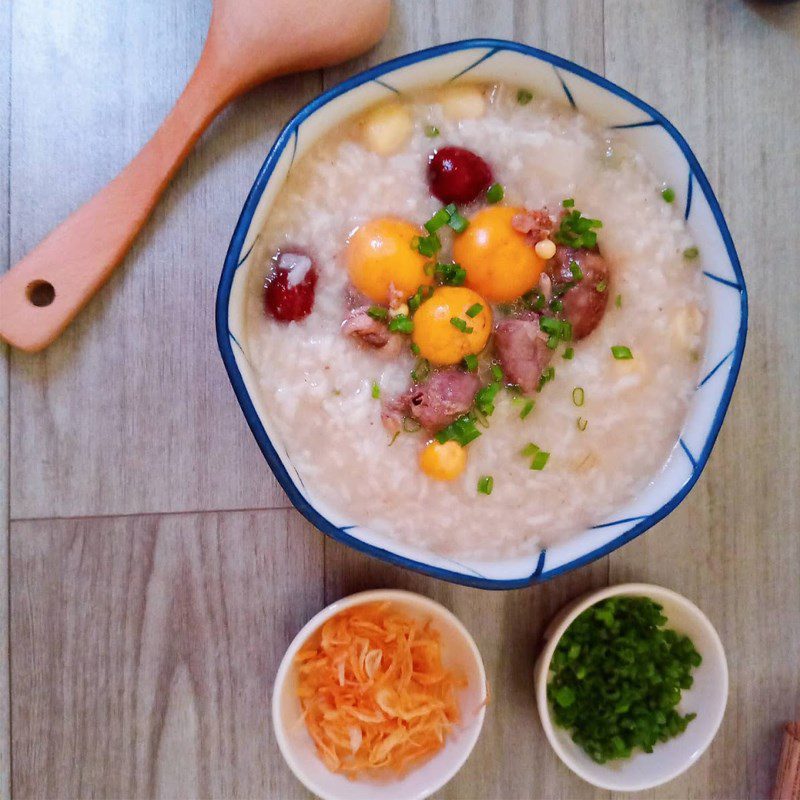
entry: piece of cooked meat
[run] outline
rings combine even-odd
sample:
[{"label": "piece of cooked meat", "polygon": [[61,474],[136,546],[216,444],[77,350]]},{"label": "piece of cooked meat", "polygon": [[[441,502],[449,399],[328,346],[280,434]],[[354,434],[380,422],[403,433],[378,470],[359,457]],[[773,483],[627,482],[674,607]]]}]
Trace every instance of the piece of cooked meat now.
[{"label": "piece of cooked meat", "polygon": [[445,427],[471,408],[476,394],[481,384],[476,375],[453,368],[432,373],[425,382],[412,387],[410,395],[410,410],[412,417],[419,421],[423,427],[430,431],[435,432]]},{"label": "piece of cooked meat", "polygon": [[[550,263],[548,269],[554,288],[558,289],[576,281],[569,266],[573,261],[578,264],[583,276],[575,285],[565,291],[561,298],[563,305],[563,316],[572,326],[572,335],[574,340],[585,338],[598,326],[605,313],[609,294],[609,267],[604,258],[596,250],[574,249],[563,246],[558,246],[554,257]],[[602,291],[598,291],[597,286],[601,285]]]},{"label": "piece of cooked meat", "polygon": [[524,393],[531,393],[538,388],[541,374],[553,356],[553,351],[547,347],[547,335],[540,330],[539,319],[535,314],[528,317],[502,320],[494,328],[494,347],[504,373],[508,381],[519,386]]}]

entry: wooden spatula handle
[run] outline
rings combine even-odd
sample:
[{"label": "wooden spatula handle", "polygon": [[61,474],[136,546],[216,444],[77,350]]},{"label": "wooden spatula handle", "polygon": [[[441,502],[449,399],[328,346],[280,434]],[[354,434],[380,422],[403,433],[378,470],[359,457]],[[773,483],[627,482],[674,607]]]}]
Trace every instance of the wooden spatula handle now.
[{"label": "wooden spatula handle", "polygon": [[0,336],[16,347],[29,351],[38,351],[52,342],[107,279],[126,253],[167,185],[203,131],[230,96],[207,59],[201,58],[196,70],[176,104],[154,136],[118,176],[70,216],[0,279]]}]

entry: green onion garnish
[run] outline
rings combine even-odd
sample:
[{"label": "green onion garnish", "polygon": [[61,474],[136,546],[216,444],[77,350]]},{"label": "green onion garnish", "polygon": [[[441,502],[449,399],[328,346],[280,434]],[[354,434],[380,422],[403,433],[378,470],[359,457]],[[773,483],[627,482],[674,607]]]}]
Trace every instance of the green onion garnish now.
[{"label": "green onion garnish", "polygon": [[391,447],[395,442],[400,435],[400,431],[399,430],[394,433],[394,434],[388,446]]},{"label": "green onion garnish", "polygon": [[606,291],[607,287],[607,283],[605,280],[601,280],[596,286],[595,288],[597,292],[602,293]]},{"label": "green onion garnish", "polygon": [[588,425],[588,420],[582,417],[577,417],[577,428],[581,431],[585,431]]},{"label": "green onion garnish", "polygon": [[534,456],[540,449],[535,443],[529,443],[522,449],[520,454],[524,457],[528,458]]},{"label": "green onion garnish", "polygon": [[478,358],[473,354],[468,354],[463,358],[465,368],[469,371],[472,372],[476,371],[478,366]]},{"label": "green onion garnish", "polygon": [[467,309],[465,313],[468,317],[473,318],[477,316],[483,310],[483,306],[479,303],[475,303]]},{"label": "green onion garnish", "polygon": [[575,281],[579,281],[583,279],[583,274],[579,264],[575,261],[571,259],[569,266],[570,271]]},{"label": "green onion garnish", "polygon": [[556,349],[560,340],[558,336],[552,335],[548,337],[546,344],[547,348],[552,350]]},{"label": "green onion garnish", "polygon": [[432,234],[447,224],[450,220],[450,215],[446,209],[442,208],[435,212],[431,218],[423,225],[429,233]]},{"label": "green onion garnish", "polygon": [[466,446],[470,442],[482,435],[475,425],[475,420],[472,415],[466,414],[458,418],[452,423],[440,431],[434,436],[441,445],[448,441],[455,441],[462,446]]},{"label": "green onion garnish", "polygon": [[548,317],[542,316],[539,321],[541,330],[546,333],[557,336],[561,330],[561,321],[553,317]]},{"label": "green onion garnish", "polygon": [[[596,229],[603,228],[600,220],[583,217],[579,210],[575,209],[562,217],[559,229],[553,234],[553,238],[556,243],[579,249],[583,248],[592,249],[596,246],[597,240]],[[562,204],[567,208],[571,207],[565,200]]]},{"label": "green onion garnish", "polygon": [[492,376],[496,382],[502,382],[504,379],[504,375],[501,367],[494,363],[491,367]]},{"label": "green onion garnish", "polygon": [[550,302],[549,306],[552,311],[556,313],[563,311],[563,302],[559,299],[554,299]]},{"label": "green onion garnish", "polygon": [[477,487],[477,491],[488,496],[492,493],[494,480],[492,476],[483,476],[478,480]]},{"label": "green onion garnish", "polygon": [[427,125],[424,130],[425,136],[429,138],[433,138],[439,136],[440,134],[439,128],[433,125]]},{"label": "green onion garnish", "polygon": [[565,360],[570,360],[573,358],[574,354],[574,348],[572,347],[567,347],[564,352],[562,356]]},{"label": "green onion garnish", "polygon": [[372,318],[378,320],[383,320],[387,319],[388,315],[388,311],[386,308],[378,306],[372,306],[367,310],[367,314]]},{"label": "green onion garnish", "polygon": [[466,321],[458,317],[451,317],[450,322],[456,328],[463,333],[468,334],[474,333],[474,328],[467,325]]},{"label": "green onion garnish", "polygon": [[539,471],[543,470],[549,459],[550,453],[545,451],[539,450],[533,457],[531,462],[530,469]]},{"label": "green onion garnish", "polygon": [[501,201],[504,197],[504,187],[499,183],[495,183],[490,186],[486,192],[486,199],[489,204],[495,204]]},{"label": "green onion garnish", "polygon": [[634,359],[631,350],[626,346],[615,345],[611,347],[611,351],[615,359],[620,360],[627,360]]},{"label": "green onion garnish", "polygon": [[542,373],[539,380],[539,384],[537,388],[537,391],[541,392],[543,388],[546,383],[552,381],[555,377],[555,370],[553,366],[548,366]]},{"label": "green onion garnish", "polygon": [[618,294],[615,299],[615,305],[618,309],[622,307],[622,295]]},{"label": "green onion garnish", "polygon": [[526,89],[519,89],[517,93],[517,100],[518,104],[523,105],[527,105],[533,98],[533,93]]},{"label": "green onion garnish", "polygon": [[389,331],[409,334],[413,332],[414,326],[413,320],[405,314],[399,314],[390,320],[388,327]]},{"label": "green onion garnish", "polygon": [[408,417],[404,417],[402,425],[402,429],[407,433],[413,433],[418,431],[422,428],[421,423],[415,419]]},{"label": "green onion garnish", "polygon": [[415,294],[410,297],[408,301],[409,309],[411,314],[415,313],[419,308],[421,304],[432,297],[434,290],[432,286],[420,286],[415,293]]},{"label": "green onion garnish", "polygon": [[379,399],[381,394],[380,385],[376,382],[372,382],[371,394],[374,399]]},{"label": "green onion garnish", "polygon": [[415,355],[419,355],[421,351],[420,352],[420,347],[414,342],[412,342],[410,346],[411,352]]},{"label": "green onion garnish", "polygon": [[696,258],[699,254],[699,247],[693,246],[688,248],[683,251],[683,258],[690,260]]},{"label": "green onion garnish", "polygon": [[448,224],[456,233],[461,233],[468,228],[470,222],[457,211],[454,211],[451,215]]},{"label": "green onion garnish", "polygon": [[455,286],[459,286],[463,284],[466,278],[466,271],[458,263],[437,263],[434,269],[434,273],[441,284]]},{"label": "green onion garnish", "polygon": [[672,188],[668,187],[661,192],[661,195],[665,202],[672,203],[675,199],[675,192]]},{"label": "green onion garnish", "polygon": [[547,303],[545,296],[539,289],[532,289],[521,297],[521,301],[526,308],[538,311],[540,311],[544,309]]},{"label": "green onion garnish", "polygon": [[420,382],[426,379],[430,373],[430,364],[427,359],[420,359],[411,372],[412,381]]},{"label": "green onion garnish", "polygon": [[572,399],[575,406],[579,407],[583,406],[585,398],[585,393],[583,387],[577,387],[573,389],[572,395]]},{"label": "green onion garnish", "polygon": [[601,764],[629,757],[638,749],[651,753],[659,744],[681,734],[695,717],[695,713],[681,714],[682,691],[693,685],[693,668],[701,665],[702,657],[688,637],[667,627],[669,623],[661,605],[646,597],[611,597],[591,606],[574,620],[558,642],[550,662],[547,695],[553,720],[594,761]]},{"label": "green onion garnish", "polygon": [[574,207],[576,201],[572,198],[567,198],[562,201],[562,207],[566,208],[570,208]]},{"label": "green onion garnish", "polygon": [[535,401],[529,399],[525,403],[519,415],[521,419],[525,419],[533,410],[535,406]]},{"label": "green onion garnish", "polygon": [[412,249],[416,249],[419,253],[427,257],[433,257],[441,248],[441,241],[436,233],[431,233],[427,236],[423,237],[415,237],[412,240]]},{"label": "green onion garnish", "polygon": [[480,413],[487,417],[492,415],[495,409],[494,401],[501,388],[501,383],[494,382],[486,385],[479,389],[475,396],[475,407]]}]

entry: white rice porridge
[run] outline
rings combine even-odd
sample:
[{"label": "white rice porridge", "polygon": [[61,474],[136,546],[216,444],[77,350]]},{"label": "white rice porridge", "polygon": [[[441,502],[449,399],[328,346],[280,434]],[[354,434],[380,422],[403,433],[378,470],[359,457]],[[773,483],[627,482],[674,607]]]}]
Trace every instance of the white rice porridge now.
[{"label": "white rice porridge", "polygon": [[[345,519],[406,542],[459,558],[495,559],[530,553],[597,523],[634,496],[660,471],[679,433],[697,379],[705,303],[698,260],[683,257],[692,244],[678,208],[662,199],[662,184],[641,157],[583,115],[535,98],[524,106],[517,102],[517,87],[487,87],[485,111],[476,118],[461,117],[434,91],[402,98],[413,115],[413,130],[400,150],[387,155],[369,149],[357,120],[324,136],[293,167],[245,268],[249,269],[244,351],[258,377],[263,406],[305,486]],[[574,359],[552,358],[555,376],[535,397],[536,407],[524,420],[512,394],[501,391],[488,427],[469,446],[466,470],[453,482],[434,481],[419,470],[418,453],[430,435],[404,432],[394,442],[381,423],[381,402],[373,397],[373,382],[380,384],[382,399],[403,392],[416,359],[407,347],[395,358],[359,345],[341,333],[348,276],[342,255],[351,231],[373,218],[393,215],[421,226],[442,204],[429,193],[425,170],[430,152],[446,144],[469,148],[487,161],[505,190],[504,203],[536,210],[545,206],[556,215],[567,197],[587,216],[603,220],[597,243],[610,268],[609,305],[596,331],[574,345]],[[273,253],[289,245],[312,253],[319,276],[313,312],[300,322],[280,323],[264,314],[264,283]],[[519,453],[529,441],[551,454],[544,470],[534,470]],[[625,344],[635,354],[633,360],[614,360],[610,347]],[[493,492],[488,496],[475,490],[480,477],[493,476]],[[581,386],[586,401],[577,408],[572,393]],[[424,129],[434,124],[441,134],[432,140]]]}]

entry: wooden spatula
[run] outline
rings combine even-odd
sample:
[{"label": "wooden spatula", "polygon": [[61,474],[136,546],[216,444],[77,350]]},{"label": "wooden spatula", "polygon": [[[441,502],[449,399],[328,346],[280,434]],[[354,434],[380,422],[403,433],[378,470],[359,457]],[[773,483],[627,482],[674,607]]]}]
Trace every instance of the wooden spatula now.
[{"label": "wooden spatula", "polygon": [[123,258],[177,169],[207,126],[225,105],[242,93],[267,80],[283,74],[325,67],[358,55],[374,45],[384,33],[388,23],[390,0],[215,0],[206,44],[195,70],[181,96],[154,136],[120,174],[74,213],[0,279],[0,336],[13,345],[26,351],[38,351],[52,342],[110,275],[113,269]]}]

